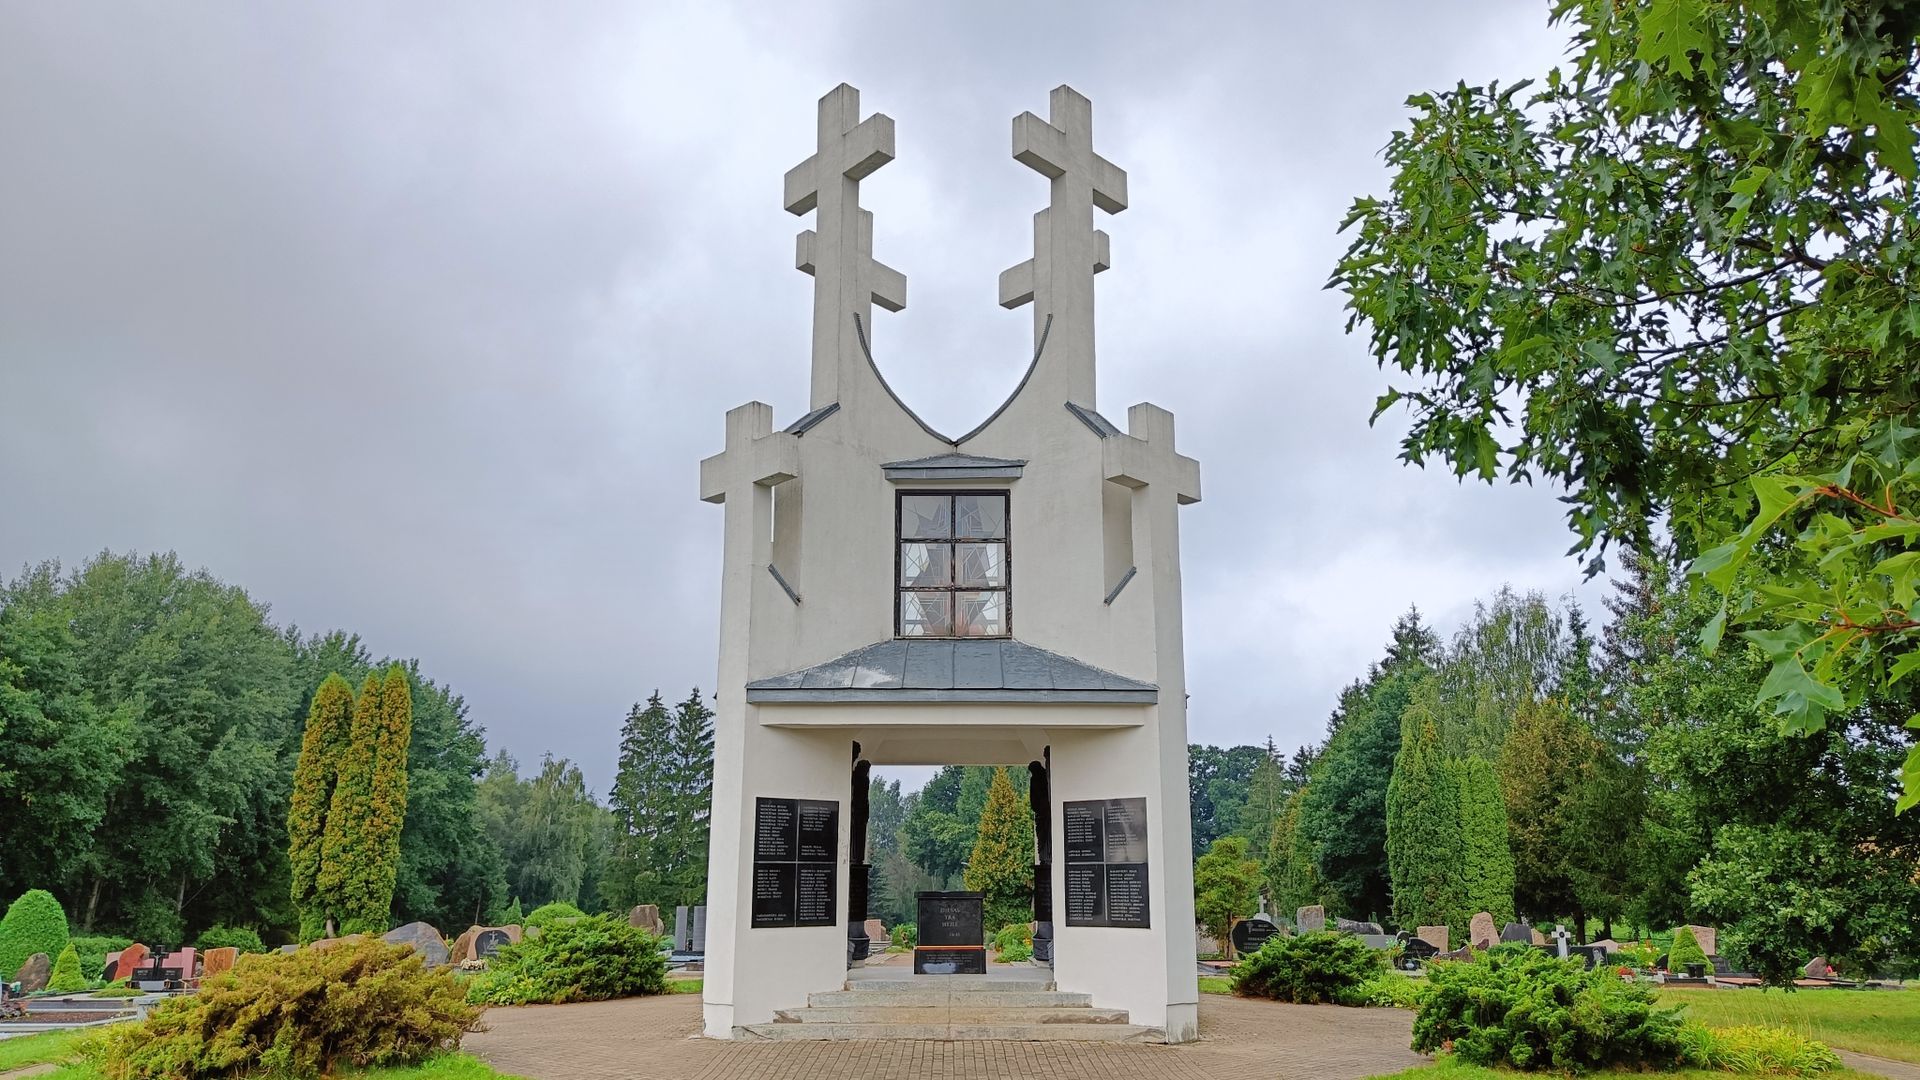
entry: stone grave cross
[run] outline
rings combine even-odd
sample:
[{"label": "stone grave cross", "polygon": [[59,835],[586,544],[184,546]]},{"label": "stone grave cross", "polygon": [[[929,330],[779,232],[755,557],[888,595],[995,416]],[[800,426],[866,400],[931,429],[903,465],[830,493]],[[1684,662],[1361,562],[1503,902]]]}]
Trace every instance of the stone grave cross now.
[{"label": "stone grave cross", "polygon": [[798,233],[795,267],[815,277],[811,406],[815,410],[840,401],[847,390],[846,375],[867,362],[859,334],[871,335],[871,305],[876,303],[890,311],[901,311],[907,299],[904,275],[872,259],[872,214],[859,207],[859,181],[894,159],[894,121],[883,113],[860,119],[859,91],[843,82],[819,101],[816,152],[784,175],[784,206],[793,215],[816,212],[815,228]]},{"label": "stone grave cross", "polygon": [[1094,275],[1111,265],[1108,235],[1092,227],[1094,207],[1114,215],[1127,208],[1127,177],[1124,171],[1094,152],[1092,144],[1092,110],[1090,100],[1064,84],[1051,92],[1048,121],[1026,111],[1012,121],[1012,157],[1051,180],[1050,206],[1034,216],[1034,256],[1001,273],[998,302],[1010,309],[1033,302],[1035,353],[1047,357],[1046,370],[1062,373],[1056,390],[1068,401],[1094,408]]},{"label": "stone grave cross", "polygon": [[1557,955],[1561,958],[1567,958],[1570,954],[1568,942],[1571,935],[1564,925],[1556,924],[1555,929],[1552,936],[1556,944]]}]

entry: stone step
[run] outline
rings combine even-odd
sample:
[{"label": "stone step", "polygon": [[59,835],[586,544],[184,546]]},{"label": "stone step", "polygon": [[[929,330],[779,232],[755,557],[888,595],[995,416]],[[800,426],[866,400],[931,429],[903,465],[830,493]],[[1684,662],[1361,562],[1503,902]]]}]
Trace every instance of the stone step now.
[{"label": "stone step", "polygon": [[848,981],[844,987],[850,991],[907,991],[911,990],[1031,992],[1050,991],[1056,989],[1052,979],[1044,977],[1023,978],[1017,977],[952,975],[891,978],[864,978]]},{"label": "stone step", "polygon": [[1161,1029],[1121,1023],[995,1024],[853,1023],[775,1023],[745,1025],[735,1029],[737,1038],[777,1041],[870,1040],[1157,1042],[1166,1038]]},{"label": "stone step", "polygon": [[950,993],[944,990],[921,988],[897,991],[859,989],[810,993],[806,1004],[813,1008],[835,1008],[861,1006],[1048,1007],[1070,1008],[1091,1005],[1090,994],[1057,991],[977,990]]},{"label": "stone step", "polygon": [[1084,1007],[975,1007],[956,1003],[950,1008],[945,1006],[850,1006],[781,1010],[776,1012],[776,1023],[875,1024],[927,1025],[936,1024],[959,1027],[1042,1024],[1128,1024],[1128,1014],[1125,1010]]}]

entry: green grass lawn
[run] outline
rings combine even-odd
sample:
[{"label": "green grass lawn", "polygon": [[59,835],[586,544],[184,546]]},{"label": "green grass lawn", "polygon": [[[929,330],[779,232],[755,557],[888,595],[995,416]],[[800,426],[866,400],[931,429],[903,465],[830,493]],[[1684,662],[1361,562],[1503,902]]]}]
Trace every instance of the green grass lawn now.
[{"label": "green grass lawn", "polygon": [[703,979],[697,978],[692,979],[684,978],[669,978],[666,982],[666,993],[671,994],[686,994],[697,995],[703,992]]},{"label": "green grass lawn", "polygon": [[[1419,1066],[1400,1072],[1373,1077],[1369,1080],[1511,1080],[1528,1075],[1550,1076],[1554,1074],[1525,1074],[1513,1071],[1492,1069],[1464,1064],[1442,1054],[1433,1064]],[[1587,1075],[1641,1076],[1656,1075],[1667,1080],[1725,1080],[1733,1074],[1715,1071],[1683,1070],[1656,1074],[1634,1073],[1607,1073]],[[1877,1080],[1871,1075],[1844,1069],[1822,1074],[1823,1080]]]},{"label": "green grass lawn", "polygon": [[[0,1073],[32,1065],[51,1063],[63,1066],[47,1076],[45,1080],[99,1080],[99,1072],[86,1063],[72,1060],[81,1039],[98,1032],[96,1028],[76,1031],[51,1032],[0,1041]],[[456,1053],[438,1057],[416,1066],[370,1070],[340,1074],[360,1080],[517,1080],[507,1074],[497,1072],[478,1059],[466,1054]]]},{"label": "green grass lawn", "polygon": [[1661,999],[1664,1004],[1687,1006],[1685,1016],[1715,1028],[1757,1023],[1787,1028],[1838,1048],[1904,1061],[1920,1062],[1920,991],[1770,990],[1745,989],[1737,990],[1674,989],[1662,991]]},{"label": "green grass lawn", "polygon": [[1232,979],[1222,976],[1200,976],[1198,980],[1200,993],[1223,994],[1232,994]]}]

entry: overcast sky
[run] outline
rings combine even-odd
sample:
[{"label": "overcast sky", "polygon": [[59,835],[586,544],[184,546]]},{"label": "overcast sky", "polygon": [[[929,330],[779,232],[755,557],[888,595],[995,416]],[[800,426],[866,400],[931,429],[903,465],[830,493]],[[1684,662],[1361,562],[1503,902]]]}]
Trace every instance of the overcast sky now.
[{"label": "overcast sky", "polygon": [[1502,581],[1559,595],[1581,583],[1553,491],[1472,485],[1397,463],[1397,425],[1365,423],[1384,381],[1323,283],[1345,243],[1334,229],[1352,197],[1385,188],[1380,149],[1414,91],[1543,73],[1564,47],[1542,0],[1360,0],[1341,4],[322,4],[0,3],[0,571],[110,549],[171,550],[270,603],[276,622],[359,631],[376,653],[417,656],[524,765],[548,751],[575,759],[604,793],[625,709],[657,686],[672,699],[714,679],[721,510],[696,501],[697,460],[721,449],[723,411],[758,398],[785,424],[806,409],[810,279],[791,268],[796,219],[781,210],[782,173],[813,151],[815,100],[843,80],[897,122],[897,159],[862,185],[879,259],[909,275],[908,310],[877,316],[875,351],[894,388],[938,429],[969,430],[1012,390],[1030,355],[1030,313],[995,307],[997,272],[1031,254],[1030,215],[1046,203],[1046,181],[1008,156],[1009,120],[1065,81],[1093,99],[1096,149],[1129,172],[1131,208],[1108,221],[1115,265],[1099,279],[1100,406],[1111,417],[1146,399],[1176,413],[1182,451],[1201,459],[1207,500],[1183,515],[1192,741],[1315,740],[1340,689],[1378,655],[1394,616],[1414,602],[1445,630]]}]

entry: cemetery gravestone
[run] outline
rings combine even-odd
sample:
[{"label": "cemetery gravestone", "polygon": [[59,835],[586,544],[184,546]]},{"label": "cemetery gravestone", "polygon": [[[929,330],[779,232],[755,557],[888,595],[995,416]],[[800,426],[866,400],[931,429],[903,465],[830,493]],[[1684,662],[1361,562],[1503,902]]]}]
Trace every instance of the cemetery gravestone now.
[{"label": "cemetery gravestone", "polygon": [[629,925],[657,937],[663,935],[664,927],[658,905],[638,905],[633,907],[629,915]]},{"label": "cemetery gravestone", "polygon": [[1246,956],[1258,951],[1267,940],[1278,932],[1278,927],[1272,920],[1263,915],[1256,915],[1249,918],[1240,920],[1231,928],[1230,939],[1235,953],[1241,956]]},{"label": "cemetery gravestone", "polygon": [[1326,915],[1324,906],[1318,905],[1299,907],[1296,913],[1296,924],[1301,934],[1319,931],[1325,928]]},{"label": "cemetery gravestone", "polygon": [[134,970],[143,965],[149,953],[146,945],[136,942],[124,949],[108,956],[105,973],[106,980],[110,982],[124,981],[129,978]]},{"label": "cemetery gravestone", "polygon": [[202,978],[207,978],[231,970],[237,962],[240,951],[235,947],[221,947],[207,950],[203,957]]},{"label": "cemetery gravestone", "polygon": [[1536,946],[1541,946],[1546,944],[1547,940],[1544,934],[1536,928],[1530,929],[1529,941]]},{"label": "cemetery gravestone", "polygon": [[864,928],[875,949],[884,951],[890,939],[883,921],[876,918],[870,918],[865,921]]},{"label": "cemetery gravestone", "polygon": [[1438,948],[1430,941],[1420,936],[1411,936],[1402,932],[1399,941],[1401,949],[1400,968],[1409,971],[1417,971],[1423,962],[1430,959],[1444,950]]},{"label": "cemetery gravestone", "polygon": [[1823,956],[1815,956],[1803,969],[1803,976],[1809,978],[1825,978],[1831,976],[1832,968]]},{"label": "cemetery gravestone", "polygon": [[474,959],[485,960],[490,959],[506,946],[514,943],[515,939],[502,928],[488,928],[482,930],[475,938],[472,946]]},{"label": "cemetery gravestone", "polygon": [[[704,955],[707,932],[707,908],[704,904],[692,908],[692,923],[690,949],[694,954]],[[806,874],[802,874],[802,914],[806,913]],[[827,891],[825,902],[831,907],[833,891],[831,883],[831,872],[829,872]],[[824,923],[805,923],[802,925],[827,925]]]},{"label": "cemetery gravestone", "polygon": [[1343,918],[1336,918],[1335,923],[1338,932],[1362,936],[1378,936],[1384,933],[1383,929],[1378,923],[1350,920]]},{"label": "cemetery gravestone", "polygon": [[1470,919],[1469,944],[1476,949],[1489,949],[1496,943],[1498,937],[1491,914],[1487,912],[1478,912]]},{"label": "cemetery gravestone", "polygon": [[21,993],[35,993],[46,989],[51,970],[51,961],[46,953],[33,953],[15,973],[15,980],[20,984]]},{"label": "cemetery gravestone", "polygon": [[444,939],[437,929],[424,922],[416,921],[394,929],[385,934],[382,940],[388,943],[409,945],[423,957],[426,968],[433,968],[446,965],[452,957]]},{"label": "cemetery gravestone", "polygon": [[1536,933],[1533,928],[1523,923],[1509,922],[1502,927],[1499,936],[1500,943],[1529,943],[1540,944],[1544,942],[1534,940]]},{"label": "cemetery gravestone", "polygon": [[919,974],[986,974],[984,911],[984,895],[976,892],[922,892],[918,894],[917,942],[914,954],[914,973]]},{"label": "cemetery gravestone", "polygon": [[1717,928],[1689,924],[1686,928],[1691,931],[1697,943],[1705,954],[1711,957],[1718,954],[1717,943]]},{"label": "cemetery gravestone", "polygon": [[686,905],[680,905],[675,908],[673,939],[674,952],[685,953],[690,950],[691,942],[691,933],[689,909]]},{"label": "cemetery gravestone", "polygon": [[1418,926],[1417,939],[1424,941],[1430,945],[1438,952],[1443,953],[1449,951],[1449,927],[1445,925]]}]

